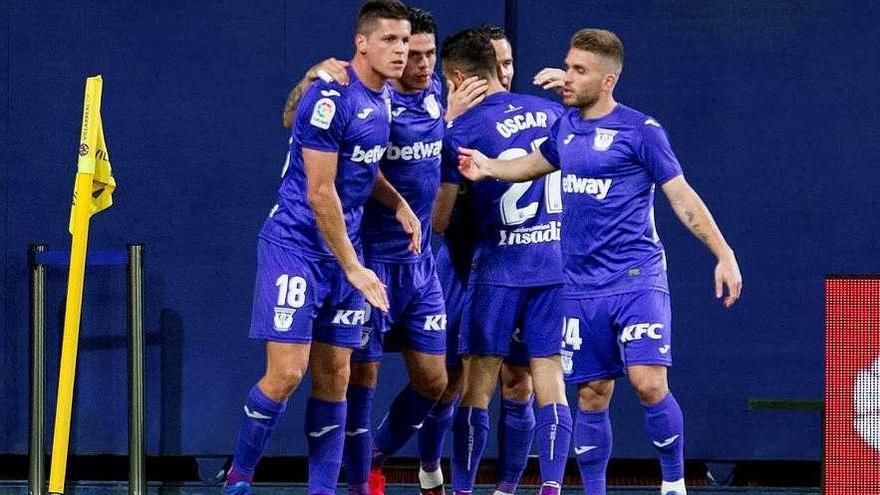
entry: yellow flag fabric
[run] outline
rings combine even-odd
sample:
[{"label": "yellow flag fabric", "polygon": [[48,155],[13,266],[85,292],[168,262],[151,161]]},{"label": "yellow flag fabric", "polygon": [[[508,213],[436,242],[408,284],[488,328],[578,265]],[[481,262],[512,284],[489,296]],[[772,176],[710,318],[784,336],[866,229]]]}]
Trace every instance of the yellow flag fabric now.
[{"label": "yellow flag fabric", "polygon": [[112,194],[116,187],[116,182],[112,175],[112,170],[104,134],[100,109],[103,83],[101,76],[95,76],[87,79],[78,162],[78,174],[89,174],[91,178],[91,190],[87,192],[75,190],[69,226],[69,231],[73,235],[74,227],[74,218],[73,211],[79,196],[87,196],[90,203],[90,216],[110,207],[113,203]]}]

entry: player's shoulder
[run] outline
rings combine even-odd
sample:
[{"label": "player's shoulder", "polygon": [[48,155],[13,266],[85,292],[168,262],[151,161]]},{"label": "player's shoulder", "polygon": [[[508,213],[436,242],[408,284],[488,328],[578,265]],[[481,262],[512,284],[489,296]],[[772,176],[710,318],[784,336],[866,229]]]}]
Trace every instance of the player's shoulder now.
[{"label": "player's shoulder", "polygon": [[617,111],[618,117],[623,123],[629,124],[637,128],[644,130],[648,128],[647,130],[654,129],[660,129],[662,126],[658,119],[644,112],[618,102],[618,107]]},{"label": "player's shoulder", "polygon": [[553,107],[560,106],[558,103],[543,97],[535,95],[523,93],[511,92],[509,94],[510,99],[518,104],[528,105],[536,107]]}]

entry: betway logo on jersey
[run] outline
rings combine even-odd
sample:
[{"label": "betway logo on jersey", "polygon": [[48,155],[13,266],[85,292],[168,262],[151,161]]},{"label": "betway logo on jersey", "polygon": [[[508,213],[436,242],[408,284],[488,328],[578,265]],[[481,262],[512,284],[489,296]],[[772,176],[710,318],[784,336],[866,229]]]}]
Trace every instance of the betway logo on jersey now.
[{"label": "betway logo on jersey", "polygon": [[352,153],[351,161],[357,163],[364,162],[362,163],[369,164],[378,163],[381,159],[385,152],[386,147],[376,145],[369,149],[365,150],[358,145],[356,145]]},{"label": "betway logo on jersey", "polygon": [[520,131],[535,127],[547,127],[547,113],[538,111],[540,112],[528,112],[505,119],[496,123],[496,129],[503,137],[508,138]]},{"label": "betway logo on jersey", "polygon": [[513,231],[499,231],[500,238],[498,246],[504,246],[523,245],[547,243],[560,241],[561,223],[558,221],[552,221],[548,224],[545,224],[524,228],[517,229]]},{"label": "betway logo on jersey", "polygon": [[389,143],[386,156],[387,160],[407,160],[405,161],[419,160],[439,157],[442,149],[442,141],[439,140],[431,142],[417,142],[411,145],[397,146],[393,143]]},{"label": "betway logo on jersey", "polygon": [[656,340],[661,340],[662,338],[660,332],[664,327],[664,325],[659,323],[641,323],[637,324],[626,326],[621,333],[620,342],[625,343],[636,340],[640,340],[646,336],[651,339]]},{"label": "betway logo on jersey", "polygon": [[564,193],[571,193],[588,194],[593,196],[599,200],[605,199],[609,191],[612,184],[612,179],[581,178],[573,174],[568,174],[562,178],[562,188]]}]

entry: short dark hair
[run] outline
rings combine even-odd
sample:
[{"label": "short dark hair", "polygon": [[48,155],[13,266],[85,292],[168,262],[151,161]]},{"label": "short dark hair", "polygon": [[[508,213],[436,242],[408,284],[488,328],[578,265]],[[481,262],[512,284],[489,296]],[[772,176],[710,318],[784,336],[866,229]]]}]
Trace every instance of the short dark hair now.
[{"label": "short dark hair", "polygon": [[570,47],[605,56],[613,60],[618,65],[618,70],[622,70],[624,57],[624,49],[621,41],[615,33],[607,30],[586,28],[588,29],[582,29],[575,33],[571,40]]},{"label": "short dark hair", "polygon": [[422,34],[437,34],[437,28],[435,20],[431,13],[423,9],[408,7],[408,18],[411,24],[411,35]]},{"label": "short dark hair", "polygon": [[447,70],[457,69],[468,75],[482,75],[489,76],[495,74],[496,57],[494,48],[489,37],[483,32],[476,28],[469,28],[458,32],[446,38],[441,46],[441,59],[444,66]]},{"label": "short dark hair", "polygon": [[357,16],[356,25],[356,33],[366,35],[370,34],[376,27],[377,21],[381,19],[408,20],[408,16],[407,7],[401,2],[397,0],[368,0],[361,6]]},{"label": "short dark hair", "polygon": [[490,40],[507,40],[509,43],[509,40],[503,28],[495,25],[487,24],[483,24],[474,28],[488,36]]}]

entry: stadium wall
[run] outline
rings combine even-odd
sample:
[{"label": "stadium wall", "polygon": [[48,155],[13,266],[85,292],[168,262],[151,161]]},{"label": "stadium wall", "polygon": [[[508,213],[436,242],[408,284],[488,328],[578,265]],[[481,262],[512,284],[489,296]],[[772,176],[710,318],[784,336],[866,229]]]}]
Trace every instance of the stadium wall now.
[{"label": "stadium wall", "polygon": [[[85,77],[100,73],[105,79],[103,118],[118,187],[113,208],[94,218],[90,246],[115,249],[133,241],[146,243],[146,293],[148,453],[220,456],[231,451],[245,393],[262,372],[263,346],[247,339],[255,262],[256,232],[273,202],[288,142],[279,117],[287,92],[309,65],[327,56],[349,57],[355,2],[231,1],[146,3],[87,1],[73,3],[0,1],[8,15],[0,18],[0,96],[4,159],[0,166],[0,235],[3,239],[0,356],[1,363],[0,453],[26,453],[28,436],[28,331],[27,244],[39,240],[58,250],[70,247],[66,232]],[[874,88],[880,69],[870,41],[879,37],[877,7],[870,2],[727,2],[503,1],[432,0],[418,4],[436,13],[442,36],[464,26],[484,22],[509,25],[515,46],[517,90],[536,93],[530,78],[541,66],[560,66],[570,36],[578,27],[595,26],[616,30],[626,44],[626,66],[616,94],[619,100],[653,115],[666,127],[688,178],[709,205],[740,260],[745,282],[744,297],[733,311],[724,310],[713,298],[711,256],[678,222],[660,193],[655,217],[668,253],[675,330],[673,388],[686,413],[688,459],[819,459],[821,428],[819,413],[748,410],[749,398],[821,399],[823,391],[822,281],[826,273],[879,272],[877,219],[878,97]],[[125,276],[120,271],[97,266],[88,270],[72,446],[75,453],[126,452]],[[614,407],[615,457],[651,457],[638,401],[628,386],[620,386]],[[48,290],[48,411],[53,411],[66,273],[52,270]],[[272,455],[305,454],[302,424],[304,387],[297,394],[270,446]],[[382,411],[402,384],[402,364],[396,355],[384,367],[376,412]]]}]

